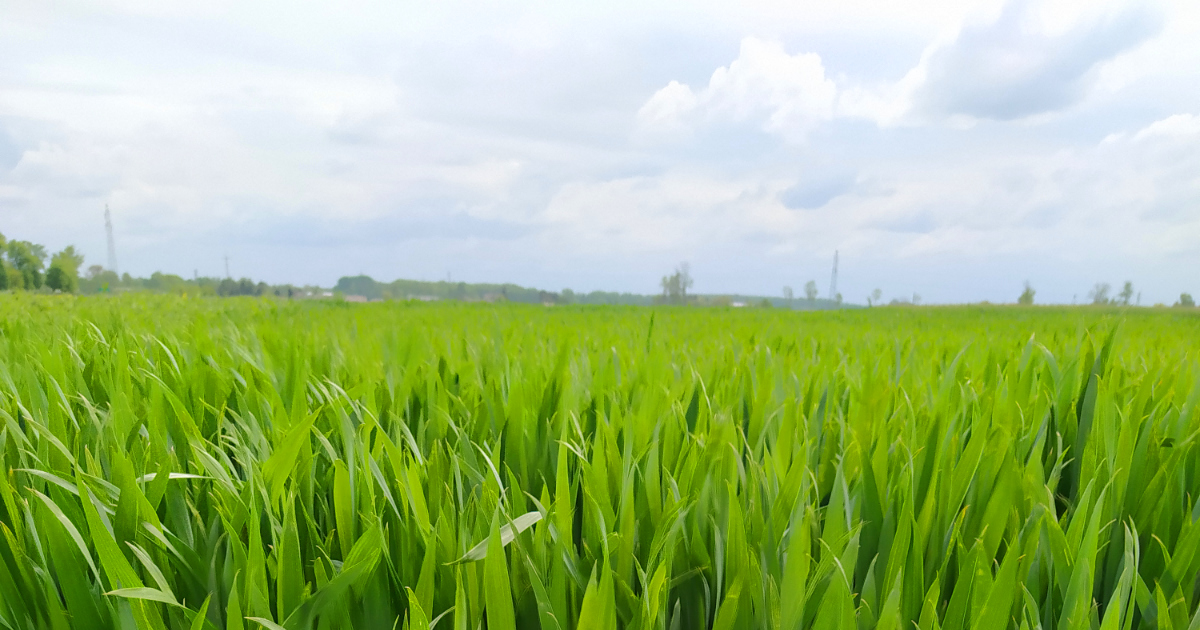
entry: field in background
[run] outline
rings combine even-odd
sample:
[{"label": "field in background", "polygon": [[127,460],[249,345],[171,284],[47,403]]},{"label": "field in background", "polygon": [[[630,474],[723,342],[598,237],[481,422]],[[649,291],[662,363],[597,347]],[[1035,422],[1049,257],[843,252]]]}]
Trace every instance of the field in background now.
[{"label": "field in background", "polygon": [[1032,308],[895,308],[809,313],[755,310],[389,303],[364,305],[134,296],[111,299],[0,295],[0,628],[218,628],[603,629],[1200,628],[1200,455],[1199,318],[1181,312]]}]

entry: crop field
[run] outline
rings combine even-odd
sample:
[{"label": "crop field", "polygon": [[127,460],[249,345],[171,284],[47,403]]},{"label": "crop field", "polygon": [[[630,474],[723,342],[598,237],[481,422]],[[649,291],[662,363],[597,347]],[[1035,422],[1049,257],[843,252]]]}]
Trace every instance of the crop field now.
[{"label": "crop field", "polygon": [[436,303],[341,304],[135,296],[112,298],[0,295],[0,628],[411,629],[739,629],[1200,628],[1200,318],[1178,311],[988,307],[886,308],[810,313],[760,309],[557,307]]}]

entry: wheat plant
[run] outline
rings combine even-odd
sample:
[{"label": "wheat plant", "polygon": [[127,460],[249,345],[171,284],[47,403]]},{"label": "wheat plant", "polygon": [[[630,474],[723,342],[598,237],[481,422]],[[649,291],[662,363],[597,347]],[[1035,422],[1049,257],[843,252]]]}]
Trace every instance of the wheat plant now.
[{"label": "wheat plant", "polygon": [[391,628],[458,630],[918,629],[1200,629],[1199,318],[1168,312],[994,308],[888,309],[810,313],[755,310],[526,307],[511,305],[290,303],[127,296],[115,299],[9,295],[0,303],[0,628],[294,629]]}]

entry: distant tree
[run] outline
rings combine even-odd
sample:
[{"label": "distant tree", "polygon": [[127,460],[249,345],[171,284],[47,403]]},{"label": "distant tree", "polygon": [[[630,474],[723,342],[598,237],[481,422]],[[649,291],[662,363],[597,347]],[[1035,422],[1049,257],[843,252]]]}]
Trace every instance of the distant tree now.
[{"label": "distant tree", "polygon": [[358,295],[363,296],[369,299],[378,299],[382,297],[381,286],[372,277],[365,275],[343,277],[339,279],[334,289],[341,292],[346,295]]},{"label": "distant tree", "polygon": [[759,306],[761,308],[770,308],[773,306],[772,305],[769,299],[765,298],[764,298],[760,301]]},{"label": "distant tree", "polygon": [[688,263],[684,262],[679,265],[672,276],[664,276],[660,282],[663,292],[661,299],[663,303],[672,304],[687,304],[687,290],[692,286],[693,282],[691,277]]},{"label": "distant tree", "polygon": [[1193,298],[1190,294],[1185,292],[1181,294],[1180,299],[1176,306],[1181,307],[1191,308],[1195,307],[1195,303]]},{"label": "distant tree", "polygon": [[20,289],[24,287],[24,277],[22,273],[12,265],[4,262],[4,270],[6,277],[6,281],[8,289]]},{"label": "distant tree", "polygon": [[79,279],[78,270],[84,259],[82,255],[77,252],[73,246],[68,246],[63,250],[53,255],[51,259],[51,264],[46,276],[46,284],[49,288],[66,293],[72,293],[77,291],[79,287]]},{"label": "distant tree", "polygon": [[912,299],[912,304],[917,305],[921,304],[921,299],[922,299],[920,295],[914,292]]},{"label": "distant tree", "polygon": [[58,267],[52,267],[46,272],[45,285],[47,288],[65,293],[73,292],[73,287],[64,270]]},{"label": "distant tree", "polygon": [[1088,292],[1088,297],[1091,301],[1093,305],[1107,305],[1111,303],[1109,295],[1112,287],[1107,283],[1098,283]]},{"label": "distant tree", "polygon": [[[264,282],[256,283],[247,277],[236,281],[230,278],[224,278],[216,287],[216,293],[220,296],[261,296],[270,292],[270,287]],[[162,283],[182,287],[185,282],[177,276],[163,276]]]},{"label": "distant tree", "polygon": [[680,279],[679,283],[684,304],[687,300],[687,292],[693,285],[693,280],[690,274],[690,265],[685,261],[680,264],[676,272]]},{"label": "distant tree", "polygon": [[835,296],[835,301],[838,306],[840,306],[843,302],[843,297],[841,293],[837,293]]},{"label": "distant tree", "polygon": [[113,271],[105,269],[99,265],[90,265],[79,281],[79,291],[82,293],[91,293],[108,292],[119,283],[120,279]]},{"label": "distant tree", "polygon": [[1124,284],[1122,289],[1118,296],[1119,303],[1124,306],[1128,306],[1131,302],[1134,296],[1134,289],[1131,281],[1126,281]]},{"label": "distant tree", "polygon": [[783,286],[783,296],[787,304],[788,308],[791,308],[794,297],[793,289],[789,286]]},{"label": "distant tree", "polygon": [[1036,291],[1035,291],[1027,280],[1024,285],[1024,289],[1018,299],[1018,304],[1027,306],[1033,304]]},{"label": "distant tree", "polygon": [[676,299],[680,292],[678,282],[678,274],[667,276],[663,276],[660,281],[662,292],[661,298],[663,303],[671,303]]},{"label": "distant tree", "polygon": [[816,282],[814,280],[810,280],[805,285],[804,290],[806,299],[810,302],[814,302],[818,296],[819,292]]},{"label": "distant tree", "polygon": [[6,243],[5,251],[8,261],[20,277],[20,288],[31,289],[41,288],[44,280],[43,272],[46,255],[44,247],[27,241],[10,241]]},{"label": "distant tree", "polygon": [[7,240],[5,236],[0,232],[0,291],[10,289],[10,273],[3,254],[6,248]]},{"label": "distant tree", "polygon": [[881,302],[882,296],[882,290],[876,287],[872,292],[868,299],[868,305],[872,306]]},{"label": "distant tree", "polygon": [[568,288],[564,288],[560,293],[560,301],[565,304],[571,304],[575,302],[575,295],[572,289]]}]

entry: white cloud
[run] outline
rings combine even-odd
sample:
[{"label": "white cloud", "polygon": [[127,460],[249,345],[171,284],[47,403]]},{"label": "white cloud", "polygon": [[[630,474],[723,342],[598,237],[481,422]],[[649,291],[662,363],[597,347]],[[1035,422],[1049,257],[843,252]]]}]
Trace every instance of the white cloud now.
[{"label": "white cloud", "polygon": [[935,119],[958,115],[981,119],[1012,120],[1064,109],[1081,101],[1097,78],[1094,71],[1101,65],[1145,41],[1161,28],[1161,17],[1147,4],[1134,4],[1101,13],[1080,9],[1071,21],[1068,11],[1055,12],[1049,20],[1036,11],[1042,6],[1026,0],[1012,0],[993,22],[965,25],[953,40],[929,47],[910,79],[911,92],[908,96],[914,116]]},{"label": "white cloud", "polygon": [[1178,114],[1155,122],[1140,130],[1134,136],[1134,140],[1139,141],[1156,137],[1181,138],[1200,135],[1200,117],[1192,114]]},{"label": "white cloud", "polygon": [[337,6],[247,3],[183,8],[123,0],[116,3],[11,6],[0,21],[0,230],[58,248],[72,243],[102,261],[104,202],[113,205],[122,260],[133,272],[220,273],[220,255],[229,250],[237,273],[277,280],[333,282],[343,272],[384,276],[485,278],[538,285],[647,291],[668,266],[688,258],[708,289],[773,291],[826,273],[833,249],[841,249],[848,296],[928,278],[927,299],[998,299],[970,273],[1019,285],[1027,273],[1044,296],[1070,297],[1070,283],[1151,277],[1176,295],[1200,258],[1198,135],[1200,6],[1192,0],[1162,0],[1163,30],[1155,36],[1157,10],[1126,0],[896,0],[720,2],[578,5],[444,3],[416,9],[357,2]]},{"label": "white cloud", "polygon": [[690,133],[693,124],[691,120],[699,104],[699,99],[690,87],[672,80],[668,85],[658,91],[638,112],[638,119],[643,132],[656,135],[675,136],[684,136]]},{"label": "white cloud", "polygon": [[995,15],[976,17],[928,45],[919,63],[896,81],[865,85],[843,76],[836,82],[827,75],[822,59],[816,52],[788,54],[780,43],[752,37],[744,38],[738,59],[714,72],[708,86],[697,92],[675,80],[654,94],[638,113],[642,131],[673,136],[713,123],[754,121],[765,131],[792,141],[803,141],[815,127],[837,117],[870,119],[882,126],[946,122],[961,127],[980,119],[1013,120],[1058,111],[1081,101],[1100,77],[1102,66],[1147,40],[1161,28],[1161,15],[1148,3],[1112,7],[1057,2],[1035,4],[1030,0],[1011,0]]},{"label": "white cloud", "polygon": [[[843,173],[800,177],[799,183],[773,174],[730,178],[718,172],[672,171],[664,174],[565,186],[553,200],[543,218],[545,246],[588,256],[639,256],[670,251],[675,258],[705,259],[704,252],[738,252],[730,255],[807,260],[839,248],[847,261],[866,261],[934,273],[949,259],[958,268],[987,268],[991,261],[1013,259],[1038,262],[1013,274],[1045,274],[1045,267],[1086,267],[1085,282],[1122,279],[1125,273],[1162,294],[1186,285],[1188,274],[1180,268],[1161,270],[1152,278],[1136,274],[1163,257],[1200,262],[1200,141],[1200,116],[1180,113],[1086,146],[1038,154],[1011,155],[969,150],[928,165],[904,160],[875,162],[854,179]],[[1071,296],[1059,285],[1043,293],[1063,301]]]},{"label": "white cloud", "polygon": [[749,37],[742,40],[739,57],[727,66],[718,68],[712,75],[707,86],[697,93],[688,86],[673,81],[653,95],[638,113],[640,125],[648,132],[677,133],[682,130],[690,130],[700,125],[727,123],[754,123],[765,131],[799,142],[817,125],[833,118],[837,90],[833,81],[827,77],[819,55],[812,53],[789,55],[780,43]]},{"label": "white cloud", "polygon": [[779,184],[754,178],[734,179],[715,177],[711,173],[681,172],[660,175],[622,178],[599,182],[567,184],[552,198],[540,220],[544,228],[542,238],[555,249],[564,248],[574,252],[606,256],[660,252],[697,253],[720,244],[747,238],[756,239],[764,236],[795,233],[800,228],[800,215],[787,210],[777,199]]}]

